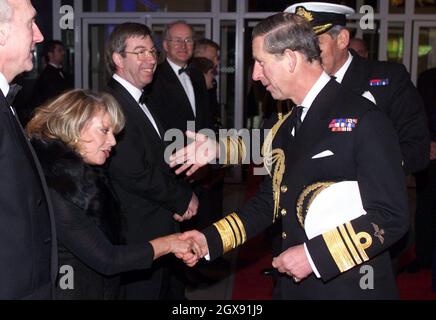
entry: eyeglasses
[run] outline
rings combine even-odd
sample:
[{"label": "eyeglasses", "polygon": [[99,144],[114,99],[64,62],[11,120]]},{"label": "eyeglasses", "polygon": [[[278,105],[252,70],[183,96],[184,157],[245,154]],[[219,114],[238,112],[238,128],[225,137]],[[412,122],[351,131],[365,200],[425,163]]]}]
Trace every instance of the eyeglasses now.
[{"label": "eyeglasses", "polygon": [[123,51],[122,53],[134,54],[136,55],[138,60],[144,60],[148,58],[156,58],[157,56],[157,50],[155,49],[147,50],[143,49],[136,52]]},{"label": "eyeglasses", "polygon": [[172,42],[177,46],[182,46],[184,43],[186,46],[190,46],[194,44],[194,40],[191,38],[186,38],[184,39],[178,38],[174,39],[166,39],[167,41]]}]

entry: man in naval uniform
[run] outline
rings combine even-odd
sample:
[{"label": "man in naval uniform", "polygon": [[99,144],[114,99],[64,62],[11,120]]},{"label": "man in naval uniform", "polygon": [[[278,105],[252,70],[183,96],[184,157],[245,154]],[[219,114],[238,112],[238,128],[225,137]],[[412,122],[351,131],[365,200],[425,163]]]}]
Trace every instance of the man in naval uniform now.
[{"label": "man in naval uniform", "polygon": [[[272,119],[270,132],[265,139],[263,150],[269,174],[262,183],[258,192],[240,211],[232,213],[201,232],[194,230],[181,235],[182,239],[194,239],[201,249],[201,255],[186,255],[182,257],[187,265],[194,265],[200,256],[213,259],[239,246],[280,218],[282,226],[282,253],[273,259],[273,265],[280,273],[273,297],[281,299],[384,299],[399,298],[387,249],[405,233],[408,227],[408,218],[405,180],[401,163],[402,159],[397,137],[391,121],[370,102],[340,85],[323,71],[317,38],[308,22],[297,14],[279,13],[260,22],[253,30],[252,43],[254,61],[253,80],[260,81],[272,95],[274,99],[281,100],[292,99],[297,105],[289,114],[278,114]],[[297,214],[297,199],[306,187],[321,182],[344,180],[356,181],[360,190],[361,202],[366,214],[346,221],[309,239]],[[213,150],[213,142],[199,135],[194,144],[200,145],[205,143],[212,146],[203,154],[196,148],[198,165],[212,154],[231,159],[232,145],[242,150],[241,142],[230,141]],[[365,270],[369,270],[369,285],[362,284]],[[192,157],[188,153],[194,149],[183,150],[183,157]]]},{"label": "man in naval uniform", "polygon": [[[421,97],[411,81],[409,74],[403,65],[391,62],[371,61],[362,58],[352,50],[348,48],[350,40],[349,31],[345,28],[347,15],[354,14],[354,10],[346,6],[327,3],[309,2],[295,4],[287,8],[285,12],[295,13],[307,19],[312,25],[314,32],[318,35],[321,51],[322,64],[325,71],[330,75],[335,77],[338,82],[373,102],[379,109],[385,113],[392,122],[397,133],[403,159],[403,168],[406,175],[420,171],[426,168],[429,164],[430,140],[425,111]],[[391,254],[396,272],[400,269],[399,258],[401,254],[407,247],[413,234],[410,232],[391,248]]]},{"label": "man in naval uniform", "polygon": [[349,50],[350,32],[345,28],[346,22],[346,16],[354,14],[354,10],[349,7],[335,4],[315,2],[304,2],[295,4],[287,8],[285,12],[295,13],[307,19],[311,24],[318,37],[321,51],[322,66],[329,75],[335,77],[336,81],[376,104],[379,109],[385,113],[392,122],[397,133],[403,157],[403,168],[406,175],[422,170],[427,167],[429,160],[430,143],[427,122],[421,97],[410,79],[410,75],[402,64],[390,62],[372,61],[360,57],[353,50]]}]

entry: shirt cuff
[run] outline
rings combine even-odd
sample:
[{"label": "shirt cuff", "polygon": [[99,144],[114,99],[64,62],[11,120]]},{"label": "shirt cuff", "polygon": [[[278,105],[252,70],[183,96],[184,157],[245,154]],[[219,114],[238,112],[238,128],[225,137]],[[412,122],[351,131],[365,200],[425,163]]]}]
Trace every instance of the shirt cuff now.
[{"label": "shirt cuff", "polygon": [[321,277],[315,265],[307,248],[306,243],[304,243],[304,247],[306,255],[308,259],[310,265],[313,271],[317,278],[321,278]]},{"label": "shirt cuff", "polygon": [[204,258],[205,260],[210,261],[210,254],[209,253],[205,255]]}]

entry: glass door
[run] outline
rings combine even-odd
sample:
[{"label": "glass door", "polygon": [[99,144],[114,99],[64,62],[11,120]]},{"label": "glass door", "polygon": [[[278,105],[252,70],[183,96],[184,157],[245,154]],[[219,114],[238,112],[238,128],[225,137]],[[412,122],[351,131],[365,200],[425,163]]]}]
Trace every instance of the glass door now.
[{"label": "glass door", "polygon": [[416,85],[418,77],[421,73],[428,69],[436,67],[436,22],[430,22],[420,21],[414,23],[413,31],[412,60],[412,68],[411,75],[414,82]]}]

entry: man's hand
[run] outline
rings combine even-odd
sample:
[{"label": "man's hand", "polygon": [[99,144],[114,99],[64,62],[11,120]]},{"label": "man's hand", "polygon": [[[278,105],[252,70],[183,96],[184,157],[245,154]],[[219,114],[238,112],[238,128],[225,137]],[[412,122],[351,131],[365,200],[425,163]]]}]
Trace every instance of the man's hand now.
[{"label": "man's hand", "polygon": [[299,245],[290,248],[283,252],[277,257],[273,258],[272,266],[282,273],[285,273],[294,279],[295,282],[298,282],[305,278],[309,276],[313,271],[310,265],[303,245]]},{"label": "man's hand", "polygon": [[178,214],[174,214],[173,217],[176,221],[181,222],[185,221],[190,219],[197,214],[198,209],[199,201],[195,193],[192,193],[192,195],[191,200],[185,213],[181,216]]},{"label": "man's hand", "polygon": [[200,259],[207,255],[209,251],[206,238],[203,233],[196,230],[191,230],[179,235],[179,239],[183,241],[189,241],[193,244],[191,252],[186,254],[176,254],[177,257],[183,260],[186,265],[193,267],[198,261]]},{"label": "man's hand", "polygon": [[195,140],[182,149],[179,150],[170,156],[170,167],[175,167],[176,165],[183,164],[175,171],[176,175],[188,170],[185,175],[190,176],[201,167],[207,164],[214,159],[219,158],[219,143],[202,134],[193,132],[188,130],[186,133],[187,137]]},{"label": "man's hand", "polygon": [[180,234],[172,234],[151,240],[150,239],[150,244],[152,245],[154,253],[154,259],[158,258],[169,253],[175,254],[176,256],[193,255],[197,253],[200,254],[201,251],[198,245],[191,240],[180,240],[179,238]]}]

